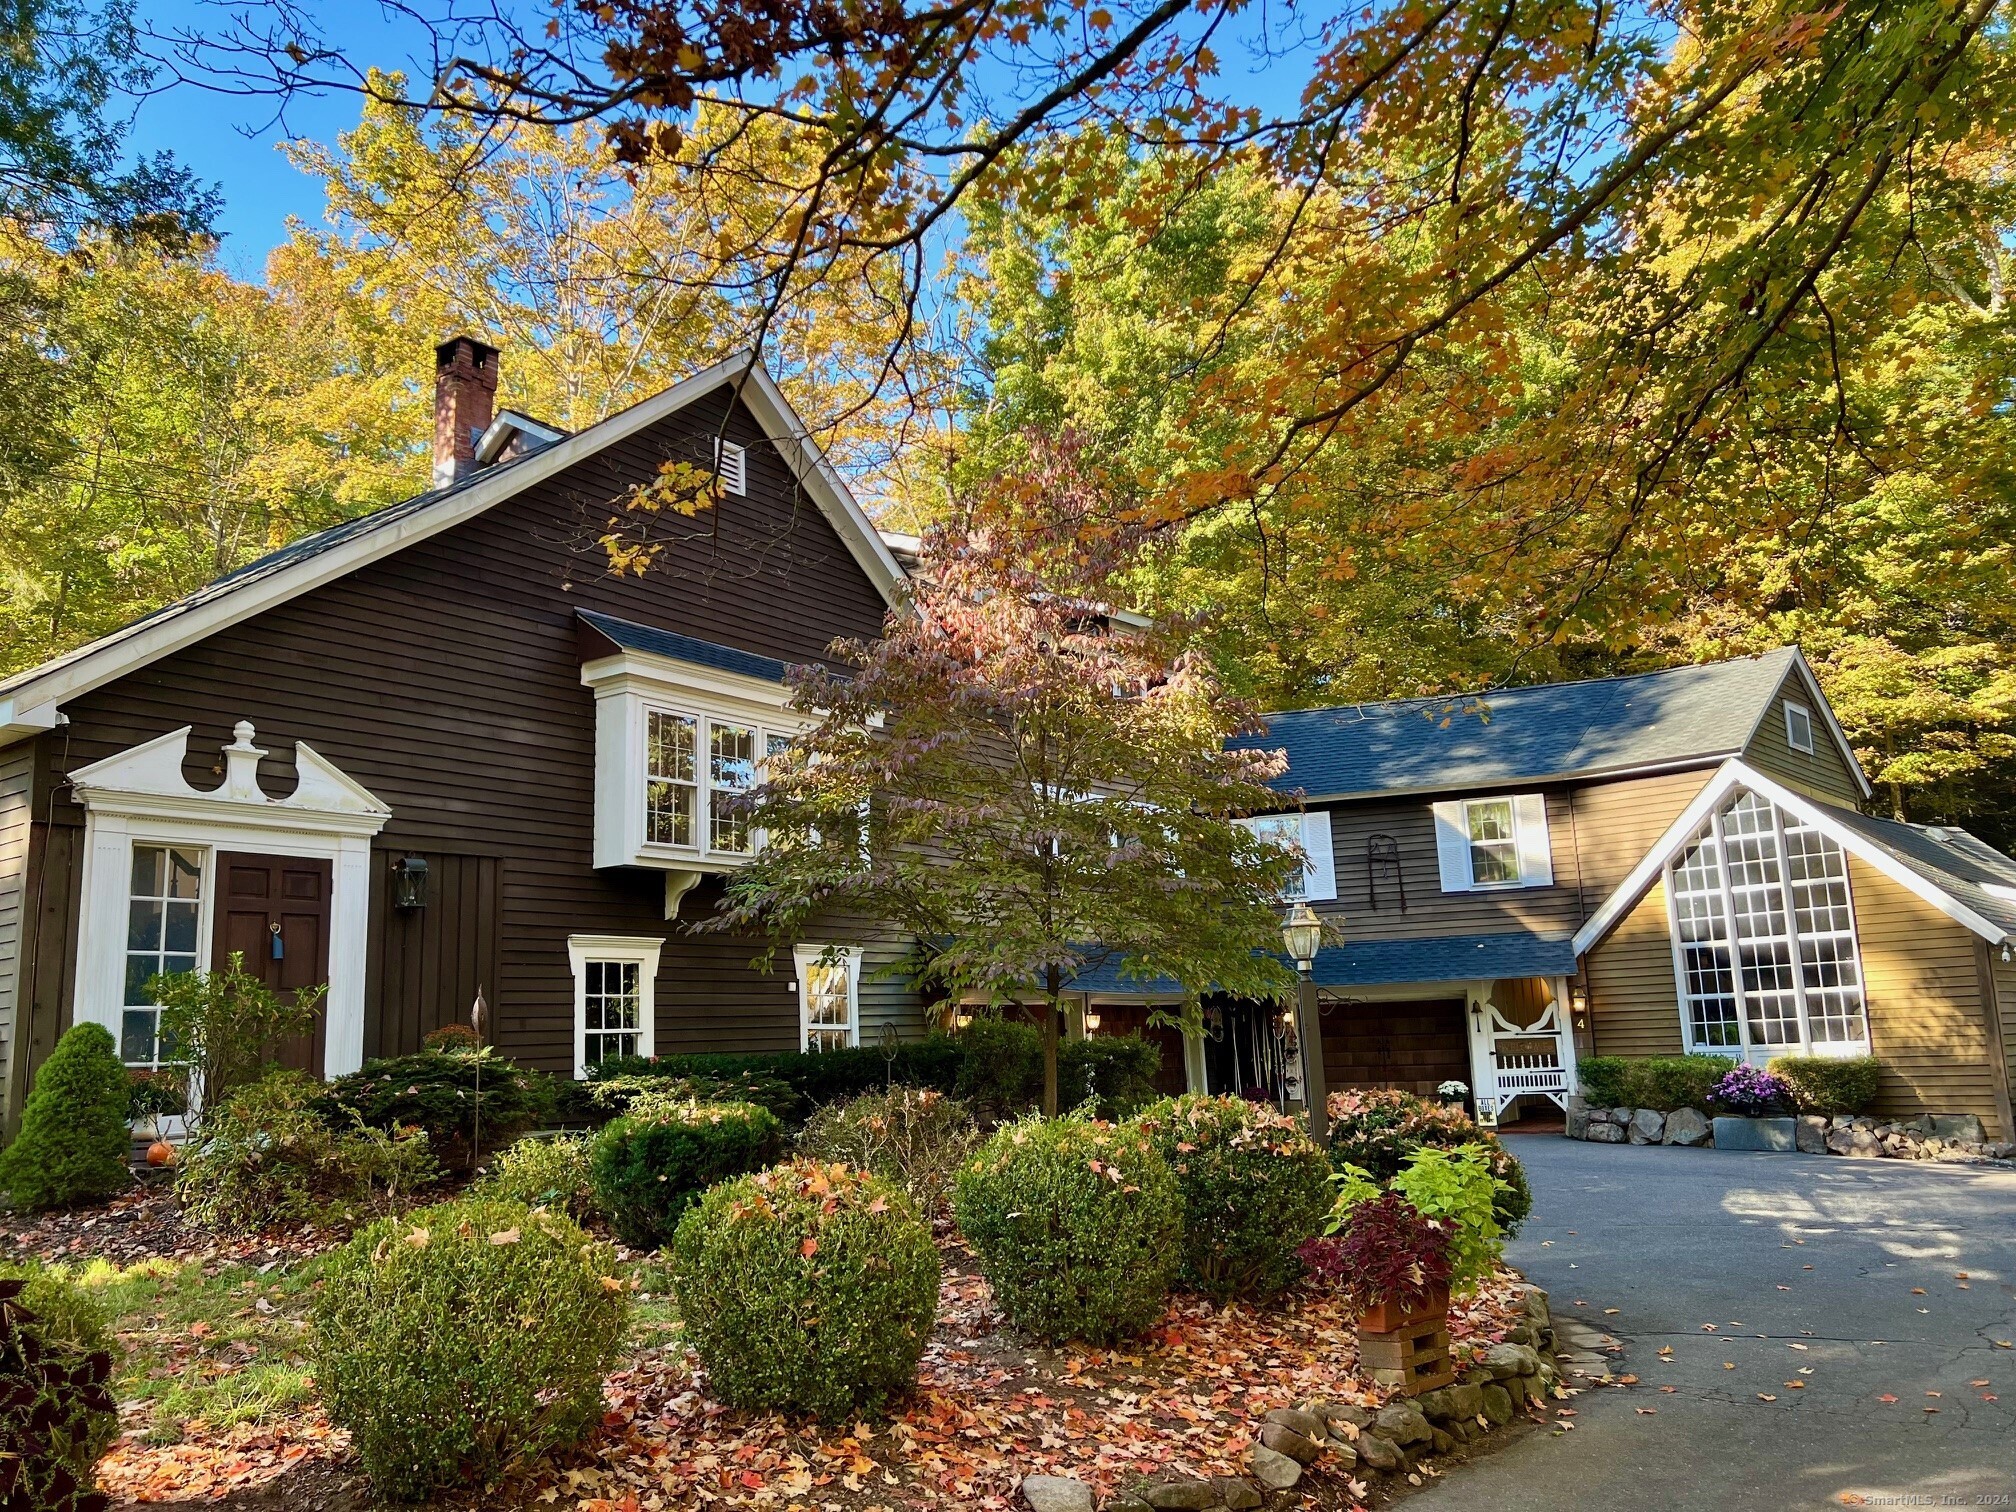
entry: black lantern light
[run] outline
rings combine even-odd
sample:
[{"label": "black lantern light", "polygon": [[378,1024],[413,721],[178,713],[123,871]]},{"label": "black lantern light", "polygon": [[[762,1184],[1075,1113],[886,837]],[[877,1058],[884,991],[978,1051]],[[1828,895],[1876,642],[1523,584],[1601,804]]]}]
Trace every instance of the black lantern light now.
[{"label": "black lantern light", "polygon": [[407,855],[395,861],[392,868],[392,890],[394,907],[402,911],[416,910],[426,906],[429,865],[423,857]]}]

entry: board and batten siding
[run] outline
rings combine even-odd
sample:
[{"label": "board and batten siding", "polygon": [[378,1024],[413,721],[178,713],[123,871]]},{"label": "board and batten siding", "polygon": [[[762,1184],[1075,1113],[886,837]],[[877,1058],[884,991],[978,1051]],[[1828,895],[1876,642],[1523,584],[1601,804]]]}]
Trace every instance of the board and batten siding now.
[{"label": "board and batten siding", "polygon": [[[192,723],[187,776],[199,789],[216,786],[218,754],[238,719],[252,720],[269,755],[260,775],[274,797],[292,789],[294,744],[305,741],[389,805],[394,816],[374,843],[373,957],[367,964],[367,1054],[410,1048],[429,1027],[465,1020],[475,986],[484,986],[500,1050],[553,1071],[573,1066],[573,982],[566,941],[572,933],[663,938],[655,1011],[657,1051],[781,1051],[798,1047],[798,1014],[789,949],[764,973],[750,968],[764,940],[693,932],[664,916],[661,873],[593,867],[594,698],[581,683],[575,609],[591,609],[793,663],[823,660],[835,638],[879,635],[886,606],[872,583],[749,414],[719,392],[463,522],[68,703],[68,771]],[[747,491],[690,520],[642,513],[631,523],[663,547],[641,575],[614,576],[600,541],[631,487],[656,477],[660,462],[688,454],[725,421],[727,438],[747,447]],[[421,916],[401,921],[377,894],[393,861],[407,853],[430,857],[430,899]],[[720,893],[713,881],[686,896],[681,920],[694,920]],[[57,928],[66,961],[75,954],[75,888]],[[70,985],[45,960],[42,974],[67,1020]],[[59,803],[58,826],[78,835],[82,812]]]},{"label": "board and batten siding", "polygon": [[[1800,675],[1794,671],[1779,687],[1741,758],[1761,772],[1808,796],[1854,808],[1862,802],[1862,791],[1825,723],[1825,716]],[[1806,707],[1813,722],[1813,754],[1793,750],[1787,735],[1784,707],[1788,701]]]},{"label": "board and batten siding", "polygon": [[34,751],[28,743],[0,750],[0,1124],[11,1124],[14,1111],[7,1091],[12,1086],[11,1065],[23,1001],[22,985],[29,904],[27,890],[32,829]]},{"label": "board and batten siding", "polygon": [[1881,1090],[1875,1112],[1884,1117],[1906,1117],[1928,1112],[1977,1114],[1991,1131],[1998,1126],[1995,1086],[1977,957],[1978,937],[1888,877],[1851,856],[1850,877],[1865,984],[1872,1050],[1881,1063]]}]

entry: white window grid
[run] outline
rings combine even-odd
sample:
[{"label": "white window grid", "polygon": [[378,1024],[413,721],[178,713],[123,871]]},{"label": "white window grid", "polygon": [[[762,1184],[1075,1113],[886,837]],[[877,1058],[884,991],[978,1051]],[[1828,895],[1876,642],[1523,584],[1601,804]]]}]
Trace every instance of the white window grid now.
[{"label": "white window grid", "polygon": [[1754,794],[1742,793],[1716,813],[1669,868],[1667,878],[1684,1027],[1689,1049],[1749,1054],[1827,1047],[1830,1053],[1851,1053],[1868,1045],[1866,1017],[1845,855],[1828,837]]},{"label": "white window grid", "polygon": [[809,1053],[845,1048],[858,1044],[858,991],[861,953],[858,947],[831,947],[808,944],[796,948],[803,1032],[803,1049]]},{"label": "white window grid", "polygon": [[[1254,817],[1243,821],[1256,837],[1286,849],[1302,846],[1302,816],[1298,814],[1278,814]],[[1281,890],[1282,899],[1290,903],[1304,900],[1307,894],[1307,867],[1299,864]]]},{"label": "white window grid", "polygon": [[646,708],[644,809],[646,844],[699,853],[748,856],[756,847],[747,814],[734,811],[734,802],[761,782],[767,757],[787,745],[791,737],[738,718],[710,716],[677,707],[654,705]]},{"label": "white window grid", "polygon": [[1468,842],[1473,883],[1480,887],[1516,885],[1522,880],[1514,801],[1507,799],[1471,800],[1464,805],[1465,834]]},{"label": "white window grid", "polygon": [[120,1041],[121,1058],[130,1068],[159,1069],[166,1061],[159,1031],[160,1008],[146,989],[153,977],[197,970],[200,957],[205,852],[199,848],[161,844],[135,844],[132,849]]},{"label": "white window grid", "polygon": [[584,964],[583,1010],[584,1014],[584,1062],[592,1066],[612,1057],[639,1055],[643,1028],[642,965],[634,960],[588,959]]}]

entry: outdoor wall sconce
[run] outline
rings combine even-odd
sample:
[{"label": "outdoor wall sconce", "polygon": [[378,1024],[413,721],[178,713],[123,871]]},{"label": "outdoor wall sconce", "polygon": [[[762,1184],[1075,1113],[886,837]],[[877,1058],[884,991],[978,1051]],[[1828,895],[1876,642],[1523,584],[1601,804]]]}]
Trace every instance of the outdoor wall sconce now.
[{"label": "outdoor wall sconce", "polygon": [[1587,989],[1580,985],[1571,986],[1570,1000],[1572,1028],[1586,1030],[1589,1022],[1589,1003]]},{"label": "outdoor wall sconce", "polygon": [[394,862],[392,869],[392,889],[394,907],[401,911],[411,911],[426,907],[429,866],[425,858],[408,855]]},{"label": "outdoor wall sconce", "polygon": [[1100,1027],[1102,1021],[1101,1016],[1098,1012],[1087,1012],[1084,1017],[1084,1025],[1087,1032],[1096,1032]]},{"label": "outdoor wall sconce", "polygon": [[955,1015],[954,1024],[957,1029],[965,1029],[972,1023],[973,1017],[971,1013],[965,1012],[960,1012]]}]

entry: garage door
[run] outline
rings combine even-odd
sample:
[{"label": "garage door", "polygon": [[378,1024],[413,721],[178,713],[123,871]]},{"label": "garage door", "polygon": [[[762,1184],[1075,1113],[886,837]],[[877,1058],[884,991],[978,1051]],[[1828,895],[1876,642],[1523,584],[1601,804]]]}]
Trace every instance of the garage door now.
[{"label": "garage door", "polygon": [[1439,1084],[1452,1080],[1471,1081],[1464,1002],[1461,998],[1429,1002],[1344,1004],[1331,1007],[1321,1016],[1325,1075],[1328,1090],[1374,1087],[1396,1088],[1432,1098]]}]

